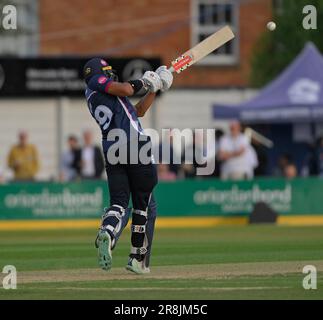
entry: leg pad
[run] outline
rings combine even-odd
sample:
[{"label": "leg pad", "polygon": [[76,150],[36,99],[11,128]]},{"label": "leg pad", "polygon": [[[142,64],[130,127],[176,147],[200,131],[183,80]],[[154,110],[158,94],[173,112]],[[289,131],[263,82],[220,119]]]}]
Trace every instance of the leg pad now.
[{"label": "leg pad", "polygon": [[146,211],[137,210],[133,210],[132,225],[131,232],[132,230],[131,241],[132,246],[131,251],[131,256],[133,255],[138,259],[143,259],[145,254],[147,253],[147,249],[148,243],[147,238],[145,234],[146,233],[147,213]]}]

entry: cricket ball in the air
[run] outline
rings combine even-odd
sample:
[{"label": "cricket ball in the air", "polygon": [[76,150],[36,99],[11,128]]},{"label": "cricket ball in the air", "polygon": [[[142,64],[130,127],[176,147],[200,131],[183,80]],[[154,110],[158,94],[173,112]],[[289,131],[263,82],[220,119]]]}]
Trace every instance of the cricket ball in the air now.
[{"label": "cricket ball in the air", "polygon": [[267,23],[267,29],[271,31],[274,31],[276,28],[276,23],[272,21],[271,21]]}]

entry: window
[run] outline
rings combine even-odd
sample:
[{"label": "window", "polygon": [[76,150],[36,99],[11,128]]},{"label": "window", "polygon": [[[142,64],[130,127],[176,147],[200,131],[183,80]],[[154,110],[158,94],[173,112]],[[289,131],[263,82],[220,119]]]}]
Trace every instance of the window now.
[{"label": "window", "polygon": [[17,30],[5,30],[2,28],[0,28],[0,54],[8,56],[30,56],[38,54],[38,0],[13,0],[9,1],[0,0],[0,7],[2,12],[3,6],[7,4],[14,5],[17,11]]},{"label": "window", "polygon": [[238,11],[239,9],[237,1],[233,0],[191,0],[192,12],[192,23],[191,28],[192,38],[192,47],[224,26],[229,24],[236,36],[236,38],[213,52],[198,63],[201,65],[229,65],[236,64],[238,61],[239,42],[238,37]]}]

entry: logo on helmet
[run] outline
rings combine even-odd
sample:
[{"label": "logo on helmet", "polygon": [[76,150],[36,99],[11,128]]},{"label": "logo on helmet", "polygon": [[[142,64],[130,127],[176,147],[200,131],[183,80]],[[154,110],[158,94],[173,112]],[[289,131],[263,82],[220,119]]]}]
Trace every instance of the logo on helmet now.
[{"label": "logo on helmet", "polygon": [[86,67],[85,74],[87,75],[91,72],[91,68],[89,66],[87,69]]},{"label": "logo on helmet", "polygon": [[101,59],[101,63],[103,66],[107,66],[107,62],[105,60]]}]

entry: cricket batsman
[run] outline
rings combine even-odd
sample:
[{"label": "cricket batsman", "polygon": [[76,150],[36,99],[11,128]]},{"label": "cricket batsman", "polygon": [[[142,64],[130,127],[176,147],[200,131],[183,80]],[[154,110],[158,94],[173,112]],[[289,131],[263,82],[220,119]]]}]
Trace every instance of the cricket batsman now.
[{"label": "cricket batsman", "polygon": [[[128,221],[130,213],[128,207],[131,196],[132,202],[131,249],[126,269],[138,274],[150,273],[149,265],[156,213],[156,204],[152,194],[154,188],[157,183],[157,172],[151,154],[151,144],[150,137],[146,135],[140,124],[138,117],[142,117],[152,104],[158,90],[166,91],[172,86],[173,76],[166,66],[159,67],[156,72],[147,71],[142,78],[125,82],[118,82],[118,76],[109,64],[102,58],[93,58],[84,65],[84,76],[86,87],[85,95],[90,113],[101,129],[102,135],[102,145],[104,153],[110,198],[110,207],[105,209],[95,243],[98,250],[98,258],[100,267],[105,270],[109,270],[112,265],[112,252],[121,233]],[[127,97],[137,94],[145,94],[143,98],[134,106]],[[142,151],[148,153],[144,161],[141,156]],[[138,146],[137,152],[132,151],[134,145]],[[115,134],[121,131],[122,134]]]}]

